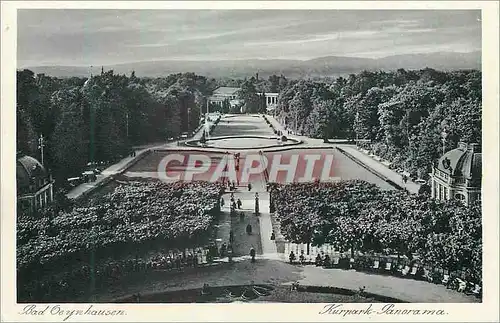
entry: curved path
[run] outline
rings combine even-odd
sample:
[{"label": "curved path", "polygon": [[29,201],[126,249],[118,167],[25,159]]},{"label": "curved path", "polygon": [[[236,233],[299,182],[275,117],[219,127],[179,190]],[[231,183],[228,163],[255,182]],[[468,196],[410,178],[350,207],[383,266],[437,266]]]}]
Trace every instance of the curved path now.
[{"label": "curved path", "polygon": [[253,282],[257,285],[261,283],[279,285],[288,285],[295,281],[305,285],[326,286],[333,286],[357,291],[362,286],[366,287],[365,291],[402,300],[407,302],[430,303],[464,303],[479,302],[476,298],[447,289],[443,286],[415,280],[387,276],[373,275],[352,270],[345,271],[338,269],[325,269],[312,266],[296,266],[276,260],[268,259],[263,256],[257,256],[256,263],[251,263],[247,256],[233,258],[235,263],[217,267],[212,267],[188,273],[154,273],[150,275],[145,275],[141,280],[134,280],[134,284],[117,284],[113,290],[108,290],[97,297],[97,302],[107,302],[128,295],[139,293],[143,294],[184,289],[201,288],[205,282],[212,286],[221,286],[247,284]]},{"label": "curved path", "polygon": [[[238,219],[228,217],[229,196],[225,195],[226,205],[224,209],[223,223],[220,223],[218,237],[220,242],[228,241],[228,231],[232,229],[237,240],[235,254],[235,263],[201,270],[189,273],[153,273],[123,285],[118,283],[113,292],[107,291],[98,296],[98,300],[106,302],[127,294],[194,288],[199,288],[205,283],[215,286],[249,284],[252,280],[256,283],[287,284],[297,281],[306,285],[314,285],[333,286],[355,290],[366,285],[366,291],[399,299],[410,302],[476,302],[475,298],[447,289],[443,286],[415,280],[357,272],[353,270],[345,271],[338,269],[326,269],[309,266],[304,267],[289,265],[283,261],[283,254],[278,253],[275,242],[270,240],[273,225],[269,211],[268,203],[269,198],[265,188],[265,179],[253,181],[253,187],[250,192],[244,187],[239,187],[235,193],[235,198],[241,198],[246,218],[241,224]],[[234,135],[257,135],[268,136],[272,132],[261,116],[243,116],[223,117],[214,131],[213,136]],[[346,160],[342,178],[357,178],[365,176],[368,181],[379,181],[381,185],[387,184],[355,163],[344,156]],[[127,174],[131,176],[143,174],[148,176],[156,171],[159,156],[152,154],[138,163]],[[303,140],[303,144],[296,146],[296,150],[303,148],[326,149],[330,151],[334,144],[325,144],[321,140],[295,136],[299,140]],[[261,213],[258,217],[253,214],[255,192],[259,192]],[[257,263],[251,263],[246,255],[252,245],[258,252]],[[160,147],[166,151],[175,149],[186,150],[193,149],[186,147],[178,147],[176,143],[170,143]],[[250,237],[242,230],[250,220],[256,232]],[[278,130],[280,126],[274,118],[268,117]],[[209,149],[207,153],[225,151]]]}]

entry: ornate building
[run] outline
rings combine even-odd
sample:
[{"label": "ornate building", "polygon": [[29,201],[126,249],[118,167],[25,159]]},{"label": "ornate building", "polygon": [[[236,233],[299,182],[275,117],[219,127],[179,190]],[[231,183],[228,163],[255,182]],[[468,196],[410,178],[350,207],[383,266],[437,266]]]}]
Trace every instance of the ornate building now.
[{"label": "ornate building", "polygon": [[34,158],[29,156],[24,156],[17,159],[16,168],[17,198],[18,207],[28,210],[31,213],[37,210],[42,209],[49,205],[53,200],[53,182],[51,177],[40,162]]},{"label": "ornate building", "polygon": [[433,169],[431,175],[431,190],[432,197],[440,200],[457,199],[467,205],[477,200],[481,200],[482,157],[480,145],[476,143],[468,144],[460,142],[458,148],[452,150],[445,153],[439,160]]}]

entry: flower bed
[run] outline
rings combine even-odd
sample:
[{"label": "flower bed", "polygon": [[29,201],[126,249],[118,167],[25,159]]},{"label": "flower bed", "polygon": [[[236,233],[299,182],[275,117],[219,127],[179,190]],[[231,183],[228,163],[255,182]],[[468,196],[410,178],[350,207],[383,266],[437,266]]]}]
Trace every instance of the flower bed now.
[{"label": "flower bed", "polygon": [[161,182],[150,182],[139,181],[121,183],[113,191],[92,199],[68,212],[61,212],[50,217],[39,218],[19,217],[17,225],[17,261],[18,273],[25,280],[37,279],[38,272],[52,272],[79,262],[86,263],[94,254],[101,259],[112,257],[119,258],[133,253],[140,254],[159,247],[191,247],[200,245],[208,238],[213,223],[220,211],[219,200],[222,190],[219,184],[201,182],[168,184]]},{"label": "flower bed", "polygon": [[352,258],[356,250],[364,253],[395,254],[419,259],[421,266],[444,269],[450,272],[460,272],[466,280],[480,284],[482,267],[481,208],[479,204],[466,207],[455,201],[440,202],[423,196],[408,195],[399,191],[382,191],[372,184],[359,180],[330,183],[312,183],[281,185],[274,184],[271,188],[271,197],[276,216],[280,222],[282,233],[287,240],[296,243],[311,243],[315,245],[331,244],[341,252],[350,250]]}]

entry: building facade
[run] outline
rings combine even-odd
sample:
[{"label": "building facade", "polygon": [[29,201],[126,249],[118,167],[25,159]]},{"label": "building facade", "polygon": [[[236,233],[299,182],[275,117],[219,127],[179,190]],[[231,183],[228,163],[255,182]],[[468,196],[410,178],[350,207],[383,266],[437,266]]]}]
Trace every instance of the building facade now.
[{"label": "building facade", "polygon": [[456,199],[462,201],[466,206],[477,200],[481,200],[482,159],[481,147],[478,143],[467,144],[461,142],[457,148],[447,152],[439,159],[437,164],[433,167],[431,175],[431,194],[433,198],[440,200]]},{"label": "building facade", "polygon": [[[279,93],[265,93],[267,110],[270,114],[271,113],[275,110],[276,106],[277,106]],[[262,95],[261,93],[260,95]]]},{"label": "building facade", "polygon": [[213,95],[209,97],[209,102],[215,104],[219,106],[223,106],[222,105],[225,100],[232,101],[237,99],[238,95],[239,88],[231,87],[220,87],[213,91]]},{"label": "building facade", "polygon": [[[229,87],[220,87],[213,91],[213,95],[209,97],[209,103],[222,107],[224,101],[228,101],[232,109],[237,106],[241,106],[241,110],[240,112],[244,113],[245,109],[243,103],[238,98],[238,92],[241,88]],[[265,93],[267,110],[269,112],[273,112],[277,105],[279,93]],[[256,93],[260,96],[262,96],[262,93]]]},{"label": "building facade", "polygon": [[17,159],[16,166],[17,201],[19,207],[31,213],[44,208],[51,204],[54,198],[53,193],[53,181],[50,175],[39,161],[32,157],[28,156],[24,156]]}]

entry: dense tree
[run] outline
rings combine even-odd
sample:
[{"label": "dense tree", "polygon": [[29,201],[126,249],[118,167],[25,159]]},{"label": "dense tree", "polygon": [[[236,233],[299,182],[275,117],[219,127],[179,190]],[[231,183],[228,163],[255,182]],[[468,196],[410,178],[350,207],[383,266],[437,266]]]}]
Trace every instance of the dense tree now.
[{"label": "dense tree", "polygon": [[85,131],[82,104],[82,96],[76,88],[71,91],[61,91],[55,94],[53,99],[63,112],[51,138],[49,147],[53,157],[53,163],[54,173],[57,180],[72,176],[77,176],[79,172],[86,164],[88,160],[88,146],[86,141],[81,139],[86,137]]},{"label": "dense tree", "polygon": [[244,102],[247,113],[258,113],[260,104],[261,101],[254,84],[255,80],[253,77],[251,79],[247,80],[242,84],[238,94],[239,98]]},{"label": "dense tree", "polygon": [[426,196],[410,195],[400,191],[381,191],[374,184],[358,181],[341,181],[333,183],[311,183],[278,185],[271,190],[276,216],[280,219],[281,231],[287,240],[300,243],[312,243],[318,246],[328,242],[341,252],[351,251],[352,256],[356,251],[369,252],[380,252],[405,256],[411,260],[415,254],[425,264],[451,271],[465,270],[473,281],[480,281],[482,245],[481,234],[481,206],[477,203],[470,206],[465,206],[454,200],[443,202],[430,199]]},{"label": "dense tree", "polygon": [[206,105],[205,96],[211,93],[214,87],[214,83],[201,76],[190,73],[170,75],[164,78],[149,79],[139,78],[133,72],[129,77],[108,71],[87,79],[77,78],[59,79],[40,74],[36,75],[27,69],[17,72],[17,140],[18,151],[38,158],[37,139],[41,134],[46,138],[47,149],[44,154],[44,159],[48,168],[53,169],[57,178],[78,174],[89,161],[112,161],[127,153],[131,146],[151,142],[162,141],[169,137],[174,137],[185,131],[192,131],[198,126],[202,110]]},{"label": "dense tree", "polygon": [[[481,143],[481,71],[464,71],[442,72],[431,69],[416,71],[408,71],[400,69],[394,72],[364,72],[346,77],[340,77],[329,83],[324,80],[315,82],[303,80],[291,82],[281,91],[276,112],[280,119],[285,120],[287,126],[312,137],[321,137],[322,124],[328,124],[327,132],[330,137],[343,137],[349,139],[364,139],[359,144],[391,162],[391,167],[403,169],[418,177],[427,178],[430,168],[443,151],[443,136],[445,151],[455,148],[460,141]],[[271,77],[272,84],[276,84],[277,78]]]}]

